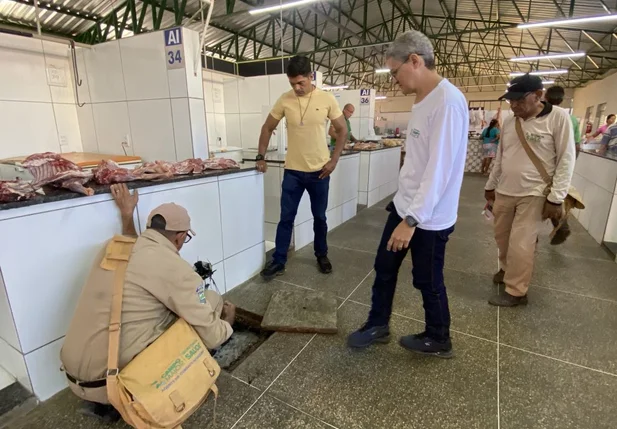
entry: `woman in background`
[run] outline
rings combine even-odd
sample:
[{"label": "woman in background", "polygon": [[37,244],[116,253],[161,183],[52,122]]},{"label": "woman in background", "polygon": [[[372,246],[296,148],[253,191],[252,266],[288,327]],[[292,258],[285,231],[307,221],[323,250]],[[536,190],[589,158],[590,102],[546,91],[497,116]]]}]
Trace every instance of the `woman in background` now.
[{"label": "woman in background", "polygon": [[610,126],[614,124],[617,118],[615,114],[609,114],[607,117],[606,122],[605,124],[599,127],[593,135],[591,135],[590,139],[594,139],[600,135],[604,134]]},{"label": "woman in background", "polygon": [[496,119],[492,119],[488,127],[484,129],[481,135],[483,139],[483,158],[481,171],[483,175],[488,176],[492,159],[496,157],[500,134],[499,127],[499,121]]}]

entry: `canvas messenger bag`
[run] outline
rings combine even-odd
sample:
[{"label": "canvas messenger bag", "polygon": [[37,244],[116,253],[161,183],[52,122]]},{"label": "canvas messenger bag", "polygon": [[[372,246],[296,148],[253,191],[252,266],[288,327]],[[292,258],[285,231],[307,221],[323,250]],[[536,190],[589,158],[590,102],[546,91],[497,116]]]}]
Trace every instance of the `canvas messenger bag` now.
[{"label": "canvas messenger bag", "polygon": [[114,271],[113,290],[109,334],[107,385],[108,400],[119,412],[126,423],[137,429],[162,429],[181,428],[181,424],[206,400],[211,391],[215,397],[215,408],[218,389],[215,383],[221,371],[217,362],[212,358],[203,342],[193,328],[184,319],[179,319],[165,332],[131,361],[126,367],[119,371],[118,367],[121,326],[122,299],[125,274],[132,249],[136,239],[117,235],[109,243],[101,265],[103,269]]},{"label": "canvas messenger bag", "polygon": [[[543,194],[547,196],[550,194],[553,183],[553,179],[548,173],[542,162],[530,146],[525,136],[522,126],[520,118],[515,118],[515,128],[520,141],[526,153],[540,174],[542,178],[547,185]],[[551,239],[557,231],[565,222],[572,208],[583,210],[585,207],[580,194],[574,186],[570,186],[563,205],[564,214],[558,225],[554,227],[554,228],[550,235]]]}]

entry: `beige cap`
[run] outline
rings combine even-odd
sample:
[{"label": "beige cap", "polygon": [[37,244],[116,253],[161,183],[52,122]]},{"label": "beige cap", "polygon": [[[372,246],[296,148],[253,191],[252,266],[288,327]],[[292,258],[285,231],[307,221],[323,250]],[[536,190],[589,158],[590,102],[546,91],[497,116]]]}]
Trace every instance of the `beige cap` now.
[{"label": "beige cap", "polygon": [[160,215],[165,219],[166,223],[165,231],[180,232],[189,231],[192,235],[196,235],[194,231],[191,228],[189,215],[186,209],[183,207],[174,203],[165,203],[152,210],[148,217],[147,223],[147,227],[150,227],[152,219],[155,215]]}]

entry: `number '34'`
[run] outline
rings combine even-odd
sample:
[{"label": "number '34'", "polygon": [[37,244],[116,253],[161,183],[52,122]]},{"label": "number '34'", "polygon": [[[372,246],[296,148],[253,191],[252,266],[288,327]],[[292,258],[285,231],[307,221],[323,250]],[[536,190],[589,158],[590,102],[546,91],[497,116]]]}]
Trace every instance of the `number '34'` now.
[{"label": "number '34'", "polygon": [[181,52],[180,50],[174,51],[176,52],[170,51],[168,53],[168,63],[171,64],[178,63],[182,63],[182,59]]}]

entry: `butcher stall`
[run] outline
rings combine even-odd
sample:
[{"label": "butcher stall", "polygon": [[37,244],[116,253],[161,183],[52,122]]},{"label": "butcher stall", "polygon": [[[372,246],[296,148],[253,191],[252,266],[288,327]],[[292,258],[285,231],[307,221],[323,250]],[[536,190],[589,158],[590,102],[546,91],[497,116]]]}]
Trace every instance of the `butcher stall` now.
[{"label": "butcher stall", "polygon": [[121,219],[110,193],[109,183],[126,182],[128,187],[140,191],[135,217],[137,230],[143,231],[150,211],[161,203],[174,202],[185,207],[189,212],[196,235],[181,251],[181,255],[191,264],[199,260],[212,262],[215,272],[213,278],[222,294],[257,274],[264,264],[264,177],[252,168],[242,168],[232,160],[208,160],[192,159],[177,163],[157,162],[127,167],[119,164],[136,160],[102,160],[90,170],[83,168],[61,155],[43,152],[5,165],[22,168],[19,175],[0,181],[0,229],[3,243],[0,252],[0,364],[40,400],[44,400],[66,387],[66,379],[60,368],[59,353],[82,287],[98,252],[113,235],[121,233]]}]

